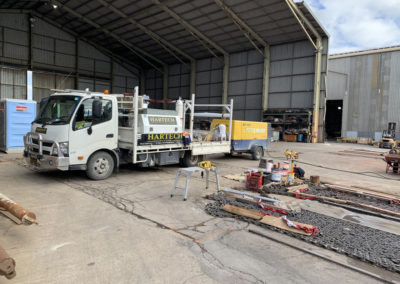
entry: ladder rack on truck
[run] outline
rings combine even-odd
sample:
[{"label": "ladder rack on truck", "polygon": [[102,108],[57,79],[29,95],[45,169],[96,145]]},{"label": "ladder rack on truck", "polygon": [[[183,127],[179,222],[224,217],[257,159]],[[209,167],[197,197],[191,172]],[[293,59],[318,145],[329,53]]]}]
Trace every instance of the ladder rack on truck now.
[{"label": "ladder rack on truck", "polygon": [[[119,95],[115,95],[118,97],[119,117],[123,117],[127,119],[126,124],[130,126],[119,126],[119,137],[118,144],[120,149],[125,149],[131,151],[133,164],[144,162],[148,159],[149,154],[153,153],[181,151],[191,151],[191,155],[196,156],[200,156],[209,154],[224,153],[229,153],[231,150],[231,131],[233,107],[233,100],[230,101],[230,104],[195,104],[195,94],[192,93],[191,100],[185,100],[183,104],[183,114],[181,118],[181,122],[176,125],[182,125],[181,131],[186,130],[192,141],[186,146],[181,138],[174,143],[141,145],[137,142],[142,140],[142,135],[139,131],[139,123],[140,115],[146,112],[147,108],[140,108],[139,101],[138,89],[136,86],[133,96]],[[208,141],[200,135],[195,135],[197,130],[193,128],[195,117],[229,118],[229,125],[227,138],[220,141]],[[224,113],[195,113],[195,107],[219,108]],[[166,113],[174,111],[160,110],[158,115],[156,111],[155,115],[161,116]],[[187,117],[189,120],[189,129],[185,129],[186,121]],[[154,135],[158,135],[155,131]],[[154,112],[147,112],[154,114]],[[143,105],[143,101],[140,103]]]}]

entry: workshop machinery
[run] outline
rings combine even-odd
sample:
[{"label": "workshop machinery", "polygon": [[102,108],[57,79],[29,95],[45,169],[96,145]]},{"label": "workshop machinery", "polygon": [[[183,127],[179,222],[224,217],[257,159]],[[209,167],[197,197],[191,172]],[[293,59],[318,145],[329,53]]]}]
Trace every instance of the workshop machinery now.
[{"label": "workshop machinery", "polygon": [[396,123],[392,122],[389,122],[388,125],[388,129],[384,130],[382,134],[382,138],[380,140],[379,144],[379,148],[387,148],[392,149],[395,145],[396,142],[395,139]]},{"label": "workshop machinery", "polygon": [[[232,124],[233,100],[228,104],[195,104],[195,97],[193,93],[190,100],[178,100],[171,102],[175,104],[174,110],[149,108],[150,99],[144,95],[140,97],[136,86],[134,94],[111,94],[86,91],[68,90],[55,90],[54,94],[42,101],[37,119],[32,123],[31,131],[24,136],[24,155],[28,164],[40,169],[79,170],[85,170],[89,178],[96,180],[108,178],[121,163],[130,163],[137,164],[143,167],[148,167],[182,163],[186,166],[194,166],[201,161],[204,155],[219,153],[229,153],[231,149],[231,130],[227,132],[226,139],[218,139],[210,138],[208,134],[194,128],[196,117],[227,118],[228,124]],[[196,108],[218,109],[222,113],[206,112],[195,112]]]}]

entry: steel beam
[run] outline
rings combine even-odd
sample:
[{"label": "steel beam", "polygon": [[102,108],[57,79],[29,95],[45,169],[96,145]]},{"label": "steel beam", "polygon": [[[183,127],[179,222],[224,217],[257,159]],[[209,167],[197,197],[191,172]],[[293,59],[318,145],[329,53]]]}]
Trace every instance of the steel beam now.
[{"label": "steel beam", "polygon": [[59,8],[64,10],[75,17],[85,22],[94,27],[102,30],[106,34],[112,37],[119,42],[137,56],[154,68],[161,72],[164,72],[151,62],[148,58],[161,65],[165,65],[165,63],[153,56],[147,52],[138,48],[133,45],[107,29],[103,28],[98,24],[87,18],[60,2],[56,0],[46,0],[49,2],[56,4]]},{"label": "steel beam", "polygon": [[168,91],[168,74],[169,74],[168,70],[168,66],[164,66],[163,69],[163,101],[164,99],[163,108],[166,109],[167,109]]},{"label": "steel beam", "polygon": [[124,13],[107,2],[103,0],[95,0],[98,2],[102,4],[102,5],[115,13],[133,25],[136,26],[149,36],[158,44],[162,47],[169,53],[173,56],[180,62],[185,65],[189,68],[188,64],[181,60],[181,58],[176,55],[175,52],[179,54],[184,57],[190,61],[194,60],[195,59],[182,50],[178,48],[155,33],[146,27]]},{"label": "steel beam", "polygon": [[229,54],[225,55],[224,56],[224,62],[223,73],[222,92],[222,104],[227,104],[228,102],[228,93],[229,75],[229,71],[230,61]]},{"label": "steel beam", "polygon": [[302,18],[301,20],[298,14],[294,8],[294,6],[298,7],[294,4],[293,6],[290,0],[286,0],[286,2],[289,8],[296,19],[306,35],[309,40],[316,50],[318,50],[318,48],[316,44],[309,33],[307,29],[303,23]]},{"label": "steel beam", "polygon": [[202,40],[210,45],[224,55],[224,56],[229,54],[223,49],[223,48],[213,41],[206,36],[196,28],[192,25],[182,18],[176,13],[165,5],[161,5],[163,4],[158,0],[150,0],[161,9],[167,13],[172,17],[187,30],[190,34],[195,35],[196,39],[200,38]]},{"label": "steel beam", "polygon": [[[148,7],[133,13],[134,14],[128,15],[128,19],[132,19],[148,14],[157,10],[159,10],[159,6],[152,6]],[[125,22],[127,20],[125,19],[120,19],[106,23],[103,27],[108,29],[114,26],[118,26]],[[100,31],[100,29],[94,29],[86,31],[82,34],[82,36],[86,36],[95,32]],[[177,0],[166,0],[162,2],[161,1],[161,5],[166,5]]]},{"label": "steel beam", "polygon": [[263,52],[251,38],[250,35],[260,44],[264,47],[268,46],[268,45],[261,36],[257,34],[254,30],[231,9],[221,0],[214,0],[215,2],[227,15],[238,27],[238,28],[260,54],[265,57],[265,55]]},{"label": "steel beam", "polygon": [[321,37],[319,33],[303,13],[298,7],[294,1],[292,0],[286,0],[288,4],[289,5],[290,5],[301,18],[302,20],[314,35],[317,38]]},{"label": "steel beam", "polygon": [[264,112],[268,110],[269,94],[269,84],[270,64],[270,48],[271,47],[268,46],[264,47],[264,55],[265,53],[264,61],[263,80],[263,95],[262,99],[263,109]]},{"label": "steel beam", "polygon": [[190,72],[190,95],[195,94],[196,92],[196,61],[194,60],[191,61]]}]

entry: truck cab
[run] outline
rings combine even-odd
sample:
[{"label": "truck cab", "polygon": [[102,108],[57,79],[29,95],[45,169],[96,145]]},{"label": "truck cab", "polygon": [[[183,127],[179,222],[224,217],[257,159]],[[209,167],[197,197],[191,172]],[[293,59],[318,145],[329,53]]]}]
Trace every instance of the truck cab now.
[{"label": "truck cab", "polygon": [[97,93],[81,91],[69,91],[54,94],[42,101],[37,117],[32,123],[31,130],[24,138],[24,155],[28,163],[42,169],[77,170],[86,170],[89,177],[93,179],[104,179],[111,175],[114,168],[119,161],[117,152],[118,144],[118,117],[117,100],[114,96]]}]

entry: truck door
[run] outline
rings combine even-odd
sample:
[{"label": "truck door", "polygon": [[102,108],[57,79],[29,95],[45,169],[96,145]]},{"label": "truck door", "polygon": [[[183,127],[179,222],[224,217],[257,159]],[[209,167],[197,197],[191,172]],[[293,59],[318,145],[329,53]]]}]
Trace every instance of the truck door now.
[{"label": "truck door", "polygon": [[113,110],[113,102],[109,99],[88,98],[83,101],[78,108],[72,121],[70,129],[69,141],[70,161],[70,165],[86,164],[87,161],[91,154],[100,149],[107,149],[111,150],[117,148],[118,135],[117,134],[118,127],[116,122],[118,118],[112,116],[116,116]]}]

